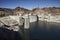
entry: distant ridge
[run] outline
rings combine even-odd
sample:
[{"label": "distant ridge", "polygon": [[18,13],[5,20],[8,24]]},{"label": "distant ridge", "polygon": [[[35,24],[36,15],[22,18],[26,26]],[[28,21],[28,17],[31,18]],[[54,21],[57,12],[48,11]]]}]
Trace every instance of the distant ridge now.
[{"label": "distant ridge", "polygon": [[43,11],[44,13],[44,11],[50,13],[54,15],[57,14],[55,15],[59,14],[60,16],[60,7],[51,7],[39,8],[35,8],[31,10],[25,8],[19,7],[14,8],[16,9],[6,8],[0,8],[0,16],[12,15],[16,15],[18,13],[25,13],[23,14],[31,12],[35,13],[36,10],[36,13],[39,12]]}]

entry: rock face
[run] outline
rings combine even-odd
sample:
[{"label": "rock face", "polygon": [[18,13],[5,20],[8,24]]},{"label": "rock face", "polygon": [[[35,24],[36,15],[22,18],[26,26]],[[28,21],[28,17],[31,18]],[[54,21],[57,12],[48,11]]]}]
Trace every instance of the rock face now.
[{"label": "rock face", "polygon": [[14,9],[4,8],[0,8],[0,14],[1,18],[3,16],[13,15],[17,15],[25,13],[28,13],[29,11],[29,10],[24,8],[18,7],[17,7]]},{"label": "rock face", "polygon": [[51,7],[47,8],[40,8],[42,9],[38,8],[33,9],[33,11],[40,12],[45,12],[43,11],[54,14],[58,13],[56,14],[60,13],[60,7]]},{"label": "rock face", "polygon": [[14,14],[13,13],[13,9],[5,8],[0,8],[0,16],[5,16]]},{"label": "rock face", "polygon": [[17,7],[14,9],[4,8],[0,8],[0,17],[5,16],[12,15],[16,15],[28,13],[35,13],[33,14],[38,13],[43,13],[47,12],[52,14],[53,15],[60,15],[60,7],[54,7],[42,8],[35,8],[31,10],[26,9],[21,7]]},{"label": "rock face", "polygon": [[43,8],[44,11],[52,14],[53,15],[60,15],[60,7],[50,7],[48,8]]},{"label": "rock face", "polygon": [[29,10],[24,8],[18,7],[17,6],[14,10],[14,14],[16,15],[19,14],[17,15],[27,13],[29,12]]}]

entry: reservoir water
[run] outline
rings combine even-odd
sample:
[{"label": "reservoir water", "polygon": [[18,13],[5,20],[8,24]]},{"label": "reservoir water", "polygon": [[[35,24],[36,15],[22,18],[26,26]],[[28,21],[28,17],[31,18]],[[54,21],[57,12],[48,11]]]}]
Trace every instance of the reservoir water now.
[{"label": "reservoir water", "polygon": [[60,24],[58,23],[52,23],[54,22],[49,23],[45,21],[44,22],[40,21],[38,22],[30,23],[29,35],[30,39],[28,40],[59,40],[60,38]]},{"label": "reservoir water", "polygon": [[[39,22],[34,22],[30,23],[30,27],[29,25],[30,28],[28,30],[24,30],[23,24],[21,27],[20,25],[21,28],[19,32],[14,32],[14,31],[3,28],[0,28],[0,40],[60,40],[60,24],[58,23],[49,22],[43,21],[37,21]],[[22,29],[22,30],[21,31],[21,29]],[[22,33],[21,34],[21,32],[22,32]]]}]

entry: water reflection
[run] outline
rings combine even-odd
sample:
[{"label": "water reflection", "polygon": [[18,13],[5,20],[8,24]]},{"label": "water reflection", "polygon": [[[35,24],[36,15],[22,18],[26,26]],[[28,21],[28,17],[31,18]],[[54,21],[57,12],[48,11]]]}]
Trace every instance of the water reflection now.
[{"label": "water reflection", "polygon": [[0,40],[22,40],[22,38],[20,34],[18,34],[20,33],[12,30],[11,30],[4,28],[0,27]]},{"label": "water reflection", "polygon": [[[36,22],[30,23],[30,26],[29,30],[24,30],[24,25],[20,26],[20,30],[18,32],[14,32],[14,31],[3,28],[0,28],[0,40],[6,40],[4,39],[9,40],[26,40],[23,38],[27,38],[27,40],[59,40],[60,38],[60,24],[58,23],[49,22],[43,21],[45,22],[40,21]],[[28,31],[29,31],[29,32],[28,33]]]},{"label": "water reflection", "polygon": [[52,23],[44,22],[38,21],[40,22],[35,22],[30,24],[30,40],[56,40],[60,39],[60,24],[56,23],[54,23],[50,22]]}]

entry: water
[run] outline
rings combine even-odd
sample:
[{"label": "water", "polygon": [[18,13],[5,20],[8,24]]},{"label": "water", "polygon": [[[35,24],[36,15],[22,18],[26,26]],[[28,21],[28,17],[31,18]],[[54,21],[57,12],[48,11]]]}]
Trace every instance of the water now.
[{"label": "water", "polygon": [[5,28],[0,27],[0,40],[22,40],[22,38],[20,34],[19,33],[12,30],[9,30]]},{"label": "water", "polygon": [[35,22],[30,24],[30,28],[29,31],[30,37],[29,35],[30,39],[28,40],[59,40],[60,38],[60,24],[51,22],[52,23],[44,22],[38,21],[40,22]]},{"label": "water", "polygon": [[2,39],[6,40],[4,39],[9,40],[60,40],[60,24],[51,22],[49,23],[45,21],[44,22],[40,21],[36,22],[30,23],[30,27],[27,31],[25,28],[25,31],[23,25],[19,27],[21,28],[19,32],[15,32],[11,30],[0,28],[0,40],[4,40]]}]

